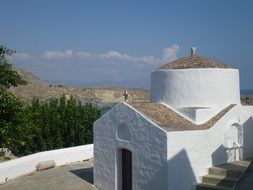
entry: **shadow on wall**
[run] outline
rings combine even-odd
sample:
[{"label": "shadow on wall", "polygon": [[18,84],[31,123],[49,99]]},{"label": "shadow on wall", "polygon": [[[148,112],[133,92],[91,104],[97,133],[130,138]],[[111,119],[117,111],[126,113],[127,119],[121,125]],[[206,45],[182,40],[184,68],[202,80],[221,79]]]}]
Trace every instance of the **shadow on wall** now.
[{"label": "shadow on wall", "polygon": [[228,155],[226,147],[225,147],[222,145],[218,147],[212,154],[212,165],[215,166],[219,165],[220,164],[227,163],[228,159]]},{"label": "shadow on wall", "polygon": [[197,181],[191,166],[189,159],[185,150],[183,149],[177,154],[169,160],[167,161],[168,165],[168,189],[189,190],[191,189],[194,184],[196,184]]},{"label": "shadow on wall", "polygon": [[242,148],[243,152],[243,159],[252,158],[253,158],[253,147],[252,149],[253,141],[253,119],[251,116],[243,125],[243,150]]},{"label": "shadow on wall", "polygon": [[93,167],[89,167],[91,168],[86,168],[80,169],[70,170],[70,172],[84,180],[91,184],[94,184],[93,175]]},{"label": "shadow on wall", "polygon": [[[160,165],[158,170],[157,170],[150,174],[152,175],[151,179],[146,182],[145,186],[143,186],[143,189],[151,190],[160,189],[158,190],[168,189],[168,185],[167,168],[167,163],[165,159],[162,164],[163,165]],[[148,168],[151,166],[145,166]],[[153,165],[152,167],[154,167]]]}]

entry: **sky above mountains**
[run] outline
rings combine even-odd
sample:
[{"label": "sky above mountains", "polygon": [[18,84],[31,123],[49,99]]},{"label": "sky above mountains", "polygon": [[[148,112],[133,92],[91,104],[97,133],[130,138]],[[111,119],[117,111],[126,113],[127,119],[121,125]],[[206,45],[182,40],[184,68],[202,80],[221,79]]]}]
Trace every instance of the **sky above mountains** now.
[{"label": "sky above mountains", "polygon": [[253,89],[253,1],[249,0],[240,1],[232,0],[180,0],[168,1],[130,0],[126,1],[112,0],[105,1],[91,0],[45,0],[41,1],[37,0],[11,0],[5,1],[1,1],[0,11],[0,42],[9,48],[17,50],[17,54],[9,59],[18,67],[24,68],[33,72],[44,80],[57,83],[81,86],[120,86],[149,88],[150,78],[150,73],[161,65],[181,57],[189,55],[191,47],[197,47],[198,54],[215,59],[240,69],[241,89]]}]

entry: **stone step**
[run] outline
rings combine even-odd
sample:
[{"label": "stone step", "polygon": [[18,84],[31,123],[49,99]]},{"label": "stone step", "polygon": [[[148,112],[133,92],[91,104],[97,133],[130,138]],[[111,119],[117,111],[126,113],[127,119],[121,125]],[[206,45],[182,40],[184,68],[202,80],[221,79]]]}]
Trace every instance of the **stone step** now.
[{"label": "stone step", "polygon": [[237,178],[239,178],[243,173],[242,171],[236,170],[228,169],[217,167],[212,167],[210,168],[209,168],[208,172],[210,173],[208,174],[214,175],[218,175],[226,177]]},{"label": "stone step", "polygon": [[208,175],[203,176],[202,179],[202,183],[196,185],[196,189],[199,190],[232,190],[236,185],[241,177],[249,166],[251,162],[250,160],[246,160],[244,161],[238,161],[220,165],[218,166],[212,167],[208,169]]},{"label": "stone step", "polygon": [[201,183],[196,186],[196,190],[232,190],[232,188],[230,187],[218,186],[211,184],[205,183]]},{"label": "stone step", "polygon": [[236,178],[226,177],[218,175],[215,175],[209,174],[207,175],[202,177],[202,183],[212,184],[217,186],[232,187],[236,184],[237,180]]},{"label": "stone step", "polygon": [[238,161],[234,162],[223,164],[215,167],[222,168],[228,170],[244,171],[249,165],[250,163],[250,161]]},{"label": "stone step", "polygon": [[240,161],[231,162],[230,164],[238,165],[246,167],[248,167],[251,162],[251,160],[238,160]]}]

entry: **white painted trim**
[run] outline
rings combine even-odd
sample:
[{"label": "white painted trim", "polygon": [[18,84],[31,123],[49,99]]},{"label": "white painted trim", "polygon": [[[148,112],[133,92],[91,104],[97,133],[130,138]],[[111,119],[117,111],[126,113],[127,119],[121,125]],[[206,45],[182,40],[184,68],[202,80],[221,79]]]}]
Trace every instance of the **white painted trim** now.
[{"label": "white painted trim", "polygon": [[54,150],[36,153],[34,154],[22,157],[12,160],[1,163],[0,164],[0,184],[17,177],[23,175],[28,174],[35,171],[37,163],[42,162],[40,161],[54,160],[57,166],[64,165],[74,162],[81,161],[93,158],[93,144],[88,144],[90,145],[85,145],[68,148]]}]

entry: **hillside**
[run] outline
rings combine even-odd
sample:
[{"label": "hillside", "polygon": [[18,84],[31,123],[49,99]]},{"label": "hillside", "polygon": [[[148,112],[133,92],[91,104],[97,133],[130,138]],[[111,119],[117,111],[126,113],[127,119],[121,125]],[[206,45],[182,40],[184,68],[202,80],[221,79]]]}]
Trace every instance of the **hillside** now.
[{"label": "hillside", "polygon": [[60,97],[64,94],[68,99],[71,95],[76,99],[81,101],[83,103],[91,103],[96,106],[100,108],[104,108],[116,103],[117,102],[124,101],[124,94],[127,89],[129,96],[128,100],[132,102],[144,102],[149,101],[149,91],[144,89],[122,88],[77,88],[65,87],[61,85],[52,85],[40,80],[40,79],[31,72],[22,69],[18,69],[19,74],[28,82],[28,85],[20,86],[11,89],[9,90],[25,101],[29,103],[34,97],[36,97],[44,101],[46,101],[51,98],[56,97]]},{"label": "hillside", "polygon": [[[9,90],[18,96],[25,101],[29,103],[34,97],[36,97],[44,101],[46,101],[51,98],[55,97],[59,97],[65,95],[68,99],[71,95],[75,98],[83,103],[91,103],[96,106],[100,108],[105,108],[114,104],[121,101],[124,101],[124,97],[123,95],[127,89],[129,96],[129,101],[134,102],[149,102],[149,91],[144,89],[122,88],[77,88],[65,87],[61,85],[52,85],[45,82],[41,80],[35,75],[31,72],[22,69],[18,69],[19,74],[28,82],[28,85],[15,87]],[[253,95],[241,95],[241,101],[243,105],[253,105]]]}]

